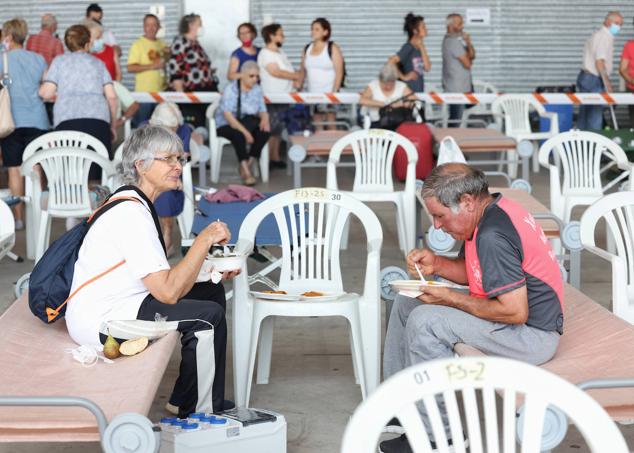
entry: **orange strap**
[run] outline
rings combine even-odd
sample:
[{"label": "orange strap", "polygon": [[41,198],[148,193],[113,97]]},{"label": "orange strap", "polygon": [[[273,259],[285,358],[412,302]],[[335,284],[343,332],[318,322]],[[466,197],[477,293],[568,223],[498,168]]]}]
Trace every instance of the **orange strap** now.
[{"label": "orange strap", "polygon": [[[55,309],[48,307],[46,309],[47,318],[49,323],[59,316],[61,310],[80,290],[123,265],[127,261],[124,259],[113,266],[83,283],[70,294],[66,300]],[[141,203],[141,201],[134,197],[121,196],[123,197],[114,197],[108,200],[108,203],[106,203],[92,213],[88,220],[89,223],[96,213],[110,202],[121,199],[132,200]]]}]

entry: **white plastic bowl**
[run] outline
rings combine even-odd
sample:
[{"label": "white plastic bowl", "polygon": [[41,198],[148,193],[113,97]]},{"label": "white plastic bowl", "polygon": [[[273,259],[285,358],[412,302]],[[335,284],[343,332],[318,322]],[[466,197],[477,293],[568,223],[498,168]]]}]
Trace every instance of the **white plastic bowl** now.
[{"label": "white plastic bowl", "polygon": [[213,270],[220,272],[231,271],[240,269],[246,261],[247,255],[239,255],[220,257],[214,257],[208,254],[207,261],[213,266]]}]

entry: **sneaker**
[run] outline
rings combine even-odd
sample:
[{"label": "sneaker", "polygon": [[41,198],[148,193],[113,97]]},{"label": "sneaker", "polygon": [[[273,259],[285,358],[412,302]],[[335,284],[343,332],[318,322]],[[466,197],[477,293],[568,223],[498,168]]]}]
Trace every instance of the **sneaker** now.
[{"label": "sneaker", "polygon": [[165,410],[171,414],[177,416],[178,416],[179,412],[179,407],[174,405],[169,402],[167,402],[165,406]]}]

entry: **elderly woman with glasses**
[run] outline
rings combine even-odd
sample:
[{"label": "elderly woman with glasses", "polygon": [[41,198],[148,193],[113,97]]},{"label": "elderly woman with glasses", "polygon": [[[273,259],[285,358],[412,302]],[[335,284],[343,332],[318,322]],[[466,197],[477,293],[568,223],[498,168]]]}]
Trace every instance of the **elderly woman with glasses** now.
[{"label": "elderly woman with glasses", "polygon": [[[197,236],[184,258],[172,267],[168,262],[158,219],[153,204],[159,194],[178,188],[184,158],[182,142],[173,132],[164,127],[149,125],[134,131],[124,144],[122,162],[119,169],[126,185],[117,190],[111,199],[126,197],[95,220],[81,246],[75,266],[71,292],[93,279],[75,294],[66,311],[66,322],[69,333],[76,343],[100,348],[106,340],[112,322],[124,320],[165,321],[181,333],[181,369],[166,409],[185,418],[192,412],[216,412],[231,406],[224,399],[226,345],[225,296],[223,285],[210,282],[210,273],[201,271],[210,247],[215,244],[226,244],[231,237],[227,226],[219,221],[212,223]],[[233,278],[240,270],[224,273],[223,278]],[[129,338],[144,336],[135,332],[131,326]],[[116,334],[115,339],[122,340],[126,338]],[[163,322],[157,328],[167,327]]]},{"label": "elderly woman with glasses", "polygon": [[241,66],[240,76],[225,89],[219,107],[216,112],[217,135],[228,139],[232,143],[240,162],[240,174],[245,184],[250,186],[255,185],[256,181],[251,172],[251,167],[259,157],[270,136],[270,124],[262,90],[258,83],[259,71],[258,63],[252,61],[247,61]]}]

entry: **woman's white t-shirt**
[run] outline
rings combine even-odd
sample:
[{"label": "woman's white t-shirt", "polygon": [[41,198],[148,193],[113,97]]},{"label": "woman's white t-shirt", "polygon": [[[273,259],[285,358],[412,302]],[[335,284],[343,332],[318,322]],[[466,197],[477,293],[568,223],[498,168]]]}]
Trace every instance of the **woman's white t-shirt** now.
[{"label": "woman's white t-shirt", "polygon": [[336,74],[333,62],[328,51],[329,44],[324,42],[324,48],[320,54],[315,56],[310,54],[313,48],[312,42],[308,47],[304,59],[304,65],[306,70],[307,84],[307,91],[313,93],[328,93],[333,91]]},{"label": "woman's white t-shirt", "polygon": [[[388,104],[403,97],[407,84],[401,81],[395,81],[395,85],[391,94],[387,95],[381,89],[379,80],[371,81],[368,86],[372,94],[372,100],[379,101]],[[379,121],[380,117],[379,112],[379,108],[369,106],[368,111],[372,122]]]},{"label": "woman's white t-shirt", "polygon": [[286,71],[293,72],[293,67],[286,55],[280,48],[278,52],[276,52],[267,48],[263,48],[259,53],[257,61],[260,71],[260,84],[264,93],[287,93],[291,92],[293,87],[291,80],[275,77],[270,74],[266,68],[270,64],[277,64],[278,68]]},{"label": "woman's white t-shirt", "polygon": [[68,303],[65,316],[67,328],[72,339],[79,344],[86,344],[100,348],[99,327],[103,321],[114,320],[136,320],[141,303],[149,293],[142,280],[147,275],[170,268],[148,206],[134,191],[122,191],[115,196],[133,196],[142,202],[125,201],[112,208],[100,217],[89,230],[80,249],[75,266],[71,292],[84,283],[124,260],[124,264],[81,289]]}]

